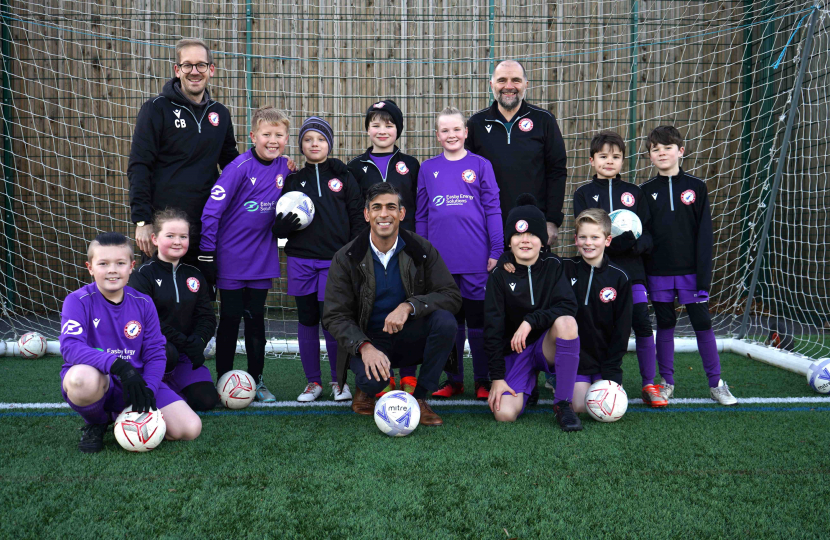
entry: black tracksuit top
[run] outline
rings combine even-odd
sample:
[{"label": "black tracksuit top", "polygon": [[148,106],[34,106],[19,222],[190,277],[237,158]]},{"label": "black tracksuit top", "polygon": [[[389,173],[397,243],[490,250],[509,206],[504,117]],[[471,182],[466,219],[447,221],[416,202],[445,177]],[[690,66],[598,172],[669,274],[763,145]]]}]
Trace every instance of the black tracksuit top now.
[{"label": "black tracksuit top", "polygon": [[420,166],[418,160],[411,156],[404,154],[395,146],[385,172],[381,171],[371,158],[371,148],[361,155],[351,160],[348,164],[349,169],[360,187],[362,197],[365,201],[366,192],[372,185],[386,181],[392,184],[401,194],[406,213],[401,227],[415,233],[416,198],[417,194],[417,182]]},{"label": "black tracksuit top", "polygon": [[507,219],[508,212],[515,207],[517,197],[524,193],[530,193],[536,198],[538,206],[545,215],[547,221],[561,226],[564,216],[562,212],[567,178],[567,158],[563,138],[554,115],[548,111],[523,101],[508,130],[505,119],[498,109],[498,104],[494,101],[491,106],[472,115],[467,123],[468,131],[465,148],[491,161],[500,193],[500,202],[503,220]]},{"label": "black tracksuit top", "polygon": [[[288,236],[284,252],[289,256],[306,259],[331,260],[336,252],[367,228],[363,213],[364,206],[359,187],[355,179],[342,162],[333,158],[329,158],[321,164],[307,164],[301,169],[287,176],[282,192],[282,196],[291,191],[299,191],[309,196],[315,207],[315,213],[311,223],[305,229],[292,232]],[[346,174],[337,174],[332,168],[333,164]]]},{"label": "black tracksuit top", "polygon": [[180,93],[178,78],[173,78],[165,84],[160,95],[145,102],[138,114],[133,135],[127,172],[130,186],[129,193],[132,223],[152,221],[153,213],[169,206],[179,208],[187,213],[191,223],[191,235],[200,235],[202,212],[219,173],[217,166],[223,168],[239,155],[234,135],[230,113],[225,106],[211,99],[206,89],[204,105],[195,105]]},{"label": "black tracksuit top", "polygon": [[679,175],[672,177],[658,175],[641,185],[651,216],[651,230],[654,244],[651,254],[645,257],[645,268],[648,275],[660,276],[697,275],[697,290],[709,291],[711,286],[713,245],[712,220],[706,184],[700,179],[686,173],[680,168]]},{"label": "black tracksuit top", "polygon": [[[542,252],[536,262],[529,267],[517,263],[512,253],[507,251],[489,275],[485,293],[485,306],[484,347],[488,360],[489,372],[492,380],[504,379],[506,372],[504,357],[513,352],[510,346],[510,340],[523,321],[527,321],[532,327],[525,344],[530,347],[561,316],[575,316],[577,312],[577,302],[569,283],[564,277],[562,260],[554,254]],[[502,267],[508,261],[516,267],[515,273],[508,273]]]},{"label": "black tracksuit top", "polygon": [[578,373],[584,375],[602,374],[602,378],[622,384],[622,359],[627,349],[631,327],[633,306],[632,302],[631,283],[625,272],[604,256],[600,267],[593,267],[580,256],[563,259],[564,274],[574,293],[578,304],[578,312],[576,316],[580,341],[580,357]]},{"label": "black tracksuit top", "polygon": [[620,249],[616,238],[612,240],[611,245],[606,248],[606,254],[610,256],[614,264],[622,268],[628,276],[632,283],[646,284],[646,277],[643,256],[651,252],[653,245],[653,239],[650,231],[651,225],[651,217],[649,207],[641,189],[634,184],[622,181],[619,175],[609,183],[608,179],[599,179],[594,175],[592,182],[584,185],[577,189],[574,195],[573,209],[575,218],[584,210],[592,208],[600,208],[609,213],[616,210],[625,209],[632,211],[640,218],[642,225],[642,234],[631,248],[624,251]]},{"label": "black tracksuit top", "polygon": [[200,270],[194,266],[180,262],[174,270],[172,264],[160,260],[156,254],[131,274],[129,281],[130,286],[151,297],[157,310],[162,333],[168,341],[181,351],[188,337],[195,334],[201,337],[206,344],[214,336],[217,322],[210,298],[208,284]]}]

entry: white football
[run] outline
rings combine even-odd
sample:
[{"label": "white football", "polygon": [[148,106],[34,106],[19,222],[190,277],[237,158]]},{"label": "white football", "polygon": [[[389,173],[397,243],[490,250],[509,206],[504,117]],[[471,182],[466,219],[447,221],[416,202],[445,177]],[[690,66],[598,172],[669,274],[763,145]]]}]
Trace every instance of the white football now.
[{"label": "white football", "polygon": [[161,443],[166,433],[166,425],[161,410],[152,410],[148,412],[134,412],[128,407],[117,416],[114,426],[114,433],[117,441],[124,450],[135,452],[145,452],[153,449]]},{"label": "white football", "polygon": [[21,336],[18,342],[18,346],[21,356],[28,359],[39,358],[45,355],[47,348],[47,341],[42,335],[37,332],[28,332]]},{"label": "white football", "polygon": [[407,392],[401,391],[392,391],[381,397],[376,403],[374,411],[374,418],[377,426],[386,435],[399,437],[408,435],[418,426],[420,419],[420,408],[415,398]]},{"label": "white football", "polygon": [[601,422],[614,422],[620,419],[625,413],[627,409],[628,401],[627,395],[622,386],[615,382],[608,380],[599,380],[591,385],[586,395],[586,408],[589,414],[595,419]]},{"label": "white football", "polygon": [[304,229],[312,222],[315,212],[315,207],[311,199],[303,193],[298,191],[292,191],[283,194],[278,201],[276,207],[276,214],[281,214],[285,215],[288,212],[292,212],[300,218],[300,230]]},{"label": "white football", "polygon": [[611,237],[616,237],[625,232],[630,231],[634,234],[635,238],[639,238],[642,233],[642,224],[640,218],[632,211],[624,209],[614,210],[609,215],[612,225]]},{"label": "white football", "polygon": [[229,409],[241,409],[247,407],[254,399],[256,395],[256,385],[251,375],[242,370],[233,370],[222,375],[217,383],[217,390],[221,401],[224,406]]},{"label": "white football", "polygon": [[830,358],[824,358],[816,361],[811,364],[808,369],[807,376],[808,383],[812,389],[819,393],[824,394],[830,393]]}]

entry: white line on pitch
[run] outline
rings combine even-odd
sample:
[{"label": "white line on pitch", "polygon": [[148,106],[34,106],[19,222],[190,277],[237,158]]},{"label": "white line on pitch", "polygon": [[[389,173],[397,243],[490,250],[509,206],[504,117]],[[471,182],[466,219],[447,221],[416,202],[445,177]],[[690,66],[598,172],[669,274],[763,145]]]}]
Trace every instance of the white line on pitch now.
[{"label": "white line on pitch", "polygon": [[[830,396],[828,397],[767,397],[738,398],[740,404],[785,404],[808,403],[830,403]],[[252,403],[250,407],[259,408],[299,408],[322,407],[341,407],[350,406],[351,402],[347,401],[336,402],[332,401],[319,401],[303,403],[292,401],[281,401],[272,403]],[[70,407],[65,403],[0,403],[0,410],[19,409],[60,409]],[[455,406],[487,406],[487,402],[475,400],[429,400],[430,404],[438,407]],[[670,400],[670,404],[686,405],[693,404],[715,404],[710,398],[675,398]],[[553,400],[540,400],[539,405],[553,405]],[[641,399],[630,399],[629,404],[635,405],[643,403]]]}]

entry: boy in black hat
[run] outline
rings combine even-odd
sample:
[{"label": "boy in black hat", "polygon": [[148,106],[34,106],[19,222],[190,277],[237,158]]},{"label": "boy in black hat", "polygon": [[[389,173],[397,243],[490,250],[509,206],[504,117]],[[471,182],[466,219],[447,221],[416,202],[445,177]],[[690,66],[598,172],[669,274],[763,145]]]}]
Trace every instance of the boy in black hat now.
[{"label": "boy in black hat", "polygon": [[[518,198],[506,221],[504,237],[508,250],[488,278],[485,295],[484,347],[488,358],[492,385],[488,401],[497,421],[513,421],[522,414],[540,371],[557,374],[554,411],[562,431],[579,431],[583,426],[571,407],[579,360],[580,344],[576,320],[577,302],[573,292],[563,274],[563,260],[544,249],[548,239],[545,215],[538,209],[534,197],[525,193]],[[511,263],[515,269],[514,273],[507,272],[502,266],[505,261]]]},{"label": "boy in black hat", "polygon": [[[402,197],[403,206],[406,210],[402,228],[412,232],[416,230],[415,226],[417,183],[420,165],[417,159],[401,152],[395,144],[404,129],[403,114],[395,102],[389,98],[372,104],[367,110],[364,124],[372,146],[363,154],[353,159],[348,163],[348,167],[358,183],[364,199],[368,188],[380,182],[388,182],[396,188]],[[416,385],[415,366],[401,369],[400,388],[411,394]],[[395,377],[391,377],[389,386],[376,396],[396,389]]]}]

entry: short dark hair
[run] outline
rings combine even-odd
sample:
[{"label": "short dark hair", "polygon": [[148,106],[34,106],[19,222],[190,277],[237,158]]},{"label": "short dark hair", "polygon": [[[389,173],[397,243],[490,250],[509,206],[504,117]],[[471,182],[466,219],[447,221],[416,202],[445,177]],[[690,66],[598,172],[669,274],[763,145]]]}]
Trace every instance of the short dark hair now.
[{"label": "short dark hair", "polygon": [[128,248],[132,253],[133,249],[133,245],[130,239],[121,233],[115,232],[107,232],[97,235],[96,237],[90,244],[88,250],[88,260],[91,261],[95,248],[100,247],[115,246]]},{"label": "short dark hair", "polygon": [[366,122],[366,126],[373,121],[377,121],[383,123],[389,123],[396,124],[392,116],[388,111],[384,110],[373,110],[367,114]]},{"label": "short dark hair", "polygon": [[167,222],[181,220],[188,224],[188,231],[190,230],[191,226],[189,218],[182,209],[168,207],[163,210],[160,210],[154,213],[153,218],[153,233],[157,235],[161,232],[163,225]]},{"label": "short dark hair", "polygon": [[379,196],[387,194],[398,196],[398,201],[399,207],[404,208],[403,200],[399,191],[391,183],[385,182],[379,182],[369,187],[366,193],[365,209],[369,209],[371,202]]},{"label": "short dark hair", "polygon": [[646,151],[650,151],[653,146],[660,144],[665,146],[672,145],[677,145],[679,148],[684,146],[683,138],[678,130],[674,126],[668,125],[660,126],[651,131],[646,140]]},{"label": "short dark hair", "polygon": [[626,153],[626,147],[623,138],[617,133],[613,131],[601,131],[594,136],[590,144],[590,157],[594,157],[597,153],[601,152],[606,145],[608,145],[613,148],[615,147],[621,151],[624,158]]}]

